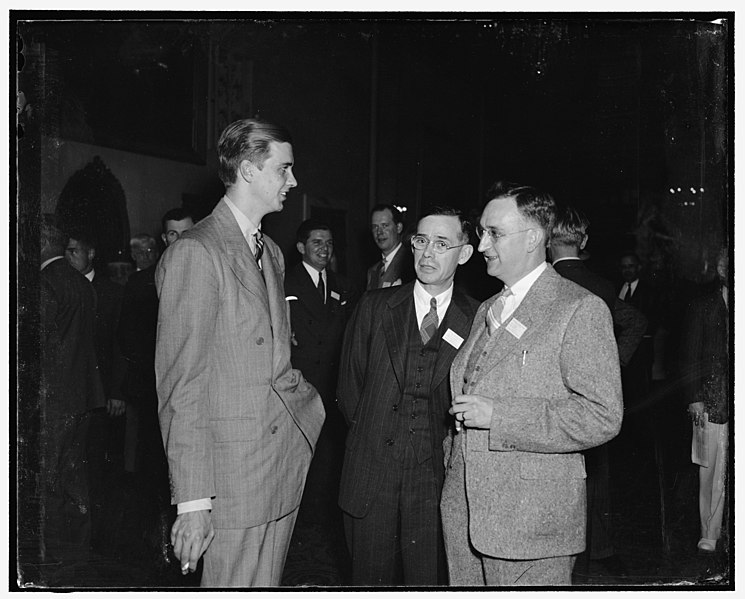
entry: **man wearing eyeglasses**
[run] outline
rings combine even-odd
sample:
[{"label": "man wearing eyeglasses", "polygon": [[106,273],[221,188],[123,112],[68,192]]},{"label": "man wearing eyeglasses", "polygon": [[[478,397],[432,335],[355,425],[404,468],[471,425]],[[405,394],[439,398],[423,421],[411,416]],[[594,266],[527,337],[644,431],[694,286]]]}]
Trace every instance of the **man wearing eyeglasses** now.
[{"label": "man wearing eyeglasses", "polygon": [[479,225],[479,250],[484,256],[488,273],[504,282],[504,291],[481,304],[467,341],[453,363],[450,375],[457,430],[450,449],[441,506],[451,584],[464,586],[569,585],[575,556],[585,548],[585,469],[581,452],[611,440],[620,429],[623,412],[619,364],[610,311],[603,300],[557,273],[546,261],[546,247],[557,209],[551,196],[530,187],[499,183],[491,188]]},{"label": "man wearing eyeglasses", "polygon": [[371,231],[375,242],[381,252],[381,259],[368,269],[366,290],[405,284],[413,280],[415,275],[411,253],[403,245],[404,222],[401,212],[394,206],[390,204],[377,204],[371,212]]},{"label": "man wearing eyeglasses", "polygon": [[416,281],[400,286],[368,292],[361,299],[346,330],[342,351],[337,399],[349,428],[341,483],[339,504],[345,514],[345,531],[352,559],[352,584],[357,585],[434,585],[447,583],[439,506],[444,470],[442,443],[453,420],[448,414],[451,398],[447,374],[453,359],[468,334],[478,303],[453,286],[456,269],[470,258],[474,249],[469,243],[469,224],[458,210],[439,207],[420,220],[411,242]]},{"label": "man wearing eyeglasses", "polygon": [[165,213],[161,219],[162,229],[161,239],[167,248],[177,241],[185,231],[194,226],[194,221],[192,216],[183,208],[174,208]]}]

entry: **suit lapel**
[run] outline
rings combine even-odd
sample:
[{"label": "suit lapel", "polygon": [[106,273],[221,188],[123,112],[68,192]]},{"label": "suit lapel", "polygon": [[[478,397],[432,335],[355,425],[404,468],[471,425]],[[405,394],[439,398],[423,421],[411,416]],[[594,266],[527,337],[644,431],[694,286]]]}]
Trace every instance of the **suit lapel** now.
[{"label": "suit lapel", "polygon": [[[449,329],[465,340],[468,337],[470,321],[464,310],[465,301],[463,297],[457,289],[454,289],[451,301],[445,316],[441,330],[443,337]],[[440,344],[431,383],[431,389],[437,387],[442,380],[446,377],[450,370],[451,364],[459,350],[443,338],[440,340]]]},{"label": "suit lapel", "polygon": [[[316,286],[311,276],[301,262],[298,266],[300,285],[302,289],[303,293],[302,297],[305,302],[306,306],[316,319],[321,320],[325,318],[326,314],[326,307],[322,302]],[[330,295],[330,291],[326,293]]]},{"label": "suit lapel", "polygon": [[[482,372],[491,370],[513,351],[515,345],[519,342],[523,345],[529,341],[533,334],[542,329],[541,323],[549,317],[557,293],[556,286],[561,277],[550,266],[538,278],[511,317],[498,331],[494,340],[487,342],[488,352]],[[526,328],[519,338],[510,331],[516,324],[521,324]],[[513,326],[509,323],[517,321]]]},{"label": "suit lapel", "polygon": [[413,310],[413,282],[399,288],[389,297],[383,319],[383,326],[386,343],[391,363],[401,389],[403,392],[405,377],[405,360],[407,348],[407,338],[409,327],[404,323],[409,323]]},{"label": "suit lapel", "polygon": [[221,200],[213,211],[213,215],[218,222],[220,229],[223,233],[222,237],[229,267],[244,288],[259,299],[267,309],[269,309],[268,298],[264,280],[248,244],[241,231],[235,218],[225,202]]}]

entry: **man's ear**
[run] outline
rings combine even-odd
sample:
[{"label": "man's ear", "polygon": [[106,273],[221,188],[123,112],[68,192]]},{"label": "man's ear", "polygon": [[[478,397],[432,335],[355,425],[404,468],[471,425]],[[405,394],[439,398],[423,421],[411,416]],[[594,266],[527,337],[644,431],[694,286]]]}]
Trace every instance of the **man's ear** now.
[{"label": "man's ear", "polygon": [[460,253],[458,263],[460,265],[464,264],[470,259],[472,255],[474,250],[473,246],[470,243],[460,248]]},{"label": "man's ear", "polygon": [[400,222],[395,224],[398,235],[401,235],[403,230],[403,223]]},{"label": "man's ear", "polygon": [[536,248],[546,245],[545,233],[541,227],[535,227],[527,230],[528,240],[528,251],[530,252],[535,251]]},{"label": "man's ear", "polygon": [[96,251],[95,248],[90,248],[88,251],[88,257],[90,261],[93,261],[96,255]]},{"label": "man's ear", "polygon": [[255,170],[255,166],[253,164],[250,160],[245,159],[240,162],[238,167],[239,175],[247,182],[251,182],[253,178]]},{"label": "man's ear", "polygon": [[589,235],[585,234],[582,241],[581,242],[579,248],[580,250],[584,250],[585,247],[589,238]]},{"label": "man's ear", "polygon": [[161,238],[164,244],[167,245],[167,238],[165,233],[162,233],[161,236]]},{"label": "man's ear", "polygon": [[303,257],[305,254],[305,244],[301,243],[302,242],[297,242],[296,245],[297,250]]}]

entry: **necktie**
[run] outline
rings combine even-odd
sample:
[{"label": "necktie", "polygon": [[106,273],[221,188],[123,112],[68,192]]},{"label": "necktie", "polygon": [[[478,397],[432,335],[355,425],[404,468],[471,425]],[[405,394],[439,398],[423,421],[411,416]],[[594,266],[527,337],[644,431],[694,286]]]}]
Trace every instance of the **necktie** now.
[{"label": "necktie", "polygon": [[492,335],[503,323],[502,315],[505,309],[508,296],[513,296],[513,292],[509,289],[505,289],[501,296],[494,302],[492,304],[487,313],[486,320],[486,324],[489,334]]},{"label": "necktie", "polygon": [[325,305],[326,294],[325,293],[325,287],[323,278],[322,273],[319,272],[319,276],[318,281],[317,288],[322,301]]},{"label": "necktie", "polygon": [[435,334],[439,325],[437,311],[437,301],[433,296],[430,301],[430,311],[424,316],[420,330],[423,345],[426,345],[428,342]]},{"label": "necktie", "polygon": [[256,230],[258,231],[253,235],[254,239],[254,256],[258,266],[261,270],[261,259],[263,252],[263,236],[260,230]]},{"label": "necktie", "polygon": [[631,297],[631,285],[630,283],[626,283],[626,290],[623,299],[623,301],[628,301]]}]

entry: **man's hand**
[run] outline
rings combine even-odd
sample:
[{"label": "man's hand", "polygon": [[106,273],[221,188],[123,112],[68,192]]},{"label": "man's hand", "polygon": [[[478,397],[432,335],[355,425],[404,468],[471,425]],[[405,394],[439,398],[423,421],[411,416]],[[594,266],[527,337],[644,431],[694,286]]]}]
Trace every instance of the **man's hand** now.
[{"label": "man's hand", "polygon": [[196,570],[198,561],[210,545],[215,535],[211,519],[211,512],[206,509],[179,514],[175,521],[171,533],[171,539],[176,557],[180,560],[182,575]]},{"label": "man's hand", "polygon": [[459,395],[454,398],[452,406],[449,411],[456,418],[456,424],[461,421],[466,427],[473,428],[489,429],[491,425],[491,421],[493,409],[493,400],[487,397],[479,395]]},{"label": "man's hand", "polygon": [[689,404],[688,409],[689,414],[691,417],[693,422],[696,426],[703,427],[706,421],[705,416],[705,407],[703,402],[696,402]]},{"label": "man's hand", "polygon": [[125,411],[126,405],[124,401],[112,398],[107,400],[107,412],[110,417],[116,417],[122,415]]}]

